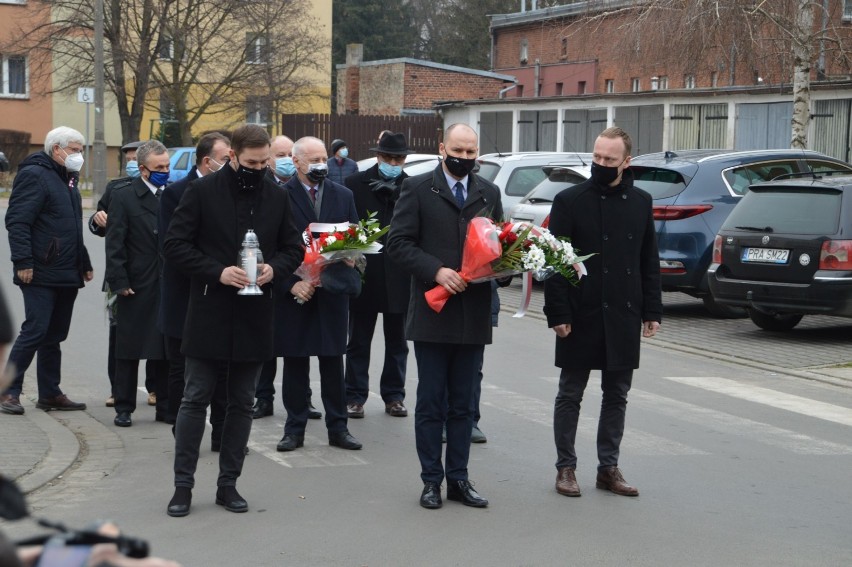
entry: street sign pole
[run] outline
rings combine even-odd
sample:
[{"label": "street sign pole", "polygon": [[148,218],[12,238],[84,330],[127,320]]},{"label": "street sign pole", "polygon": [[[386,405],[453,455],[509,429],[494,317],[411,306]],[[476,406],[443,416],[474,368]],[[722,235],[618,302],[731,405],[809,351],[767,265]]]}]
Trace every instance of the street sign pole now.
[{"label": "street sign pole", "polygon": [[77,101],[86,105],[85,116],[85,140],[86,138],[84,162],[85,166],[84,178],[90,185],[92,181],[90,175],[90,156],[92,145],[92,141],[90,135],[90,113],[91,105],[94,101],[95,97],[95,89],[91,87],[79,87],[77,93]]}]

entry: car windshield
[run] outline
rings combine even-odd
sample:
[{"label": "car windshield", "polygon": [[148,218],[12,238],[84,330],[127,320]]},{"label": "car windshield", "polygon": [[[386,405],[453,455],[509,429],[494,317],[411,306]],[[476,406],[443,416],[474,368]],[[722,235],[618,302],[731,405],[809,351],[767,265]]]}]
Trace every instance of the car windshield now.
[{"label": "car windshield", "polygon": [[640,166],[631,166],[630,169],[634,176],[634,185],[639,188],[649,193],[653,199],[662,199],[672,197],[682,192],[688,184],[679,172],[671,169]]},{"label": "car windshield", "polygon": [[807,164],[810,170],[814,173],[822,176],[843,175],[848,175],[852,172],[852,168],[843,164],[840,164],[832,162],[812,160],[808,160]]},{"label": "car windshield", "polygon": [[525,196],[522,202],[527,203],[533,203],[552,202],[558,194],[563,190],[586,180],[582,175],[572,171],[562,171],[551,174],[549,178],[544,180]]},{"label": "car windshield", "polygon": [[763,188],[757,187],[748,192],[730,214],[722,228],[734,230],[749,230],[748,226],[772,229],[761,231],[786,234],[809,235],[834,235],[839,231],[841,200],[842,193],[838,190],[830,189],[823,190],[811,188],[791,187],[779,187]]},{"label": "car windshield", "polygon": [[493,181],[497,175],[500,169],[500,165],[492,162],[482,161],[478,163],[480,168],[477,174],[480,177],[488,181]]}]

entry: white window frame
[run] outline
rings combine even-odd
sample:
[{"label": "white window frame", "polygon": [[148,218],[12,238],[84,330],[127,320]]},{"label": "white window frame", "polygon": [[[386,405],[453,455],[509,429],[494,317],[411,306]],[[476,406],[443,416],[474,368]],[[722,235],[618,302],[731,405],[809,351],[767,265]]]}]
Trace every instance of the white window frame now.
[{"label": "white window frame", "polygon": [[267,34],[259,32],[246,32],[246,64],[269,64],[269,39]]},{"label": "white window frame", "polygon": [[[4,54],[0,57],[0,97],[5,98],[13,98],[24,99],[29,98],[29,90],[30,86],[29,81],[29,67],[27,55],[13,54],[8,55]],[[9,91],[10,85],[9,60],[22,58],[24,62],[24,93],[13,93]]]},{"label": "white window frame", "polygon": [[684,74],[684,89],[696,89],[696,79],[694,74]]},{"label": "white window frame", "polygon": [[631,92],[640,92],[641,90],[641,79],[638,77],[634,77],[632,78],[631,79]]},{"label": "white window frame", "polygon": [[527,65],[529,58],[529,49],[527,37],[520,40],[520,48],[519,59],[521,65]]},{"label": "white window frame", "polygon": [[615,92],[614,85],[614,79],[606,79],[605,82],[605,89],[604,89],[606,93],[613,93]]},{"label": "white window frame", "polygon": [[[263,99],[263,97],[248,97],[246,101],[246,123],[258,125],[263,127],[267,127],[272,119],[272,111],[271,104]],[[267,114],[267,121],[261,121],[264,112]]]},{"label": "white window frame", "polygon": [[844,0],[842,8],[842,21],[847,22],[852,21],[852,0]]}]

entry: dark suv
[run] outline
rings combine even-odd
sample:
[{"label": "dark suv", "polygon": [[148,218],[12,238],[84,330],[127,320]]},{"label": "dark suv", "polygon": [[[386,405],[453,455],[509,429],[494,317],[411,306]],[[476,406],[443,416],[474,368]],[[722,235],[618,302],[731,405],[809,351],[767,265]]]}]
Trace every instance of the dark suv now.
[{"label": "dark suv", "polygon": [[792,329],[806,313],[852,317],[852,189],[852,176],[833,177],[792,179],[754,185],[725,222],[715,240],[712,263],[708,271],[711,292],[720,305],[745,307],[754,323],[765,330],[782,331]]},{"label": "dark suv", "polygon": [[650,193],[654,200],[654,215],[658,239],[663,290],[683,292],[703,299],[706,308],[714,315],[723,317],[744,316],[744,310],[717,304],[708,289],[707,269],[710,265],[713,241],[722,224],[753,183],[771,180],[780,176],[802,172],[843,172],[852,174],[852,167],[844,162],[814,151],[781,150],[739,151],[723,150],[681,150],[638,156],[630,162],[636,186]]}]

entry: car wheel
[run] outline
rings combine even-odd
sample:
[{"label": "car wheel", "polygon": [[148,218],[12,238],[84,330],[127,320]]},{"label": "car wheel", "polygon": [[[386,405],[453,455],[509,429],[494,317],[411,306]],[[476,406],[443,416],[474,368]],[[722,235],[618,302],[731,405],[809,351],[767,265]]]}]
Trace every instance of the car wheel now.
[{"label": "car wheel", "polygon": [[705,309],[712,315],[717,318],[728,319],[744,318],[748,316],[747,310],[741,307],[722,305],[716,302],[712,295],[708,294],[702,298]]},{"label": "car wheel", "polygon": [[749,309],[748,314],[753,323],[762,329],[769,331],[788,331],[794,328],[804,316],[800,314],[769,314],[753,309]]}]

